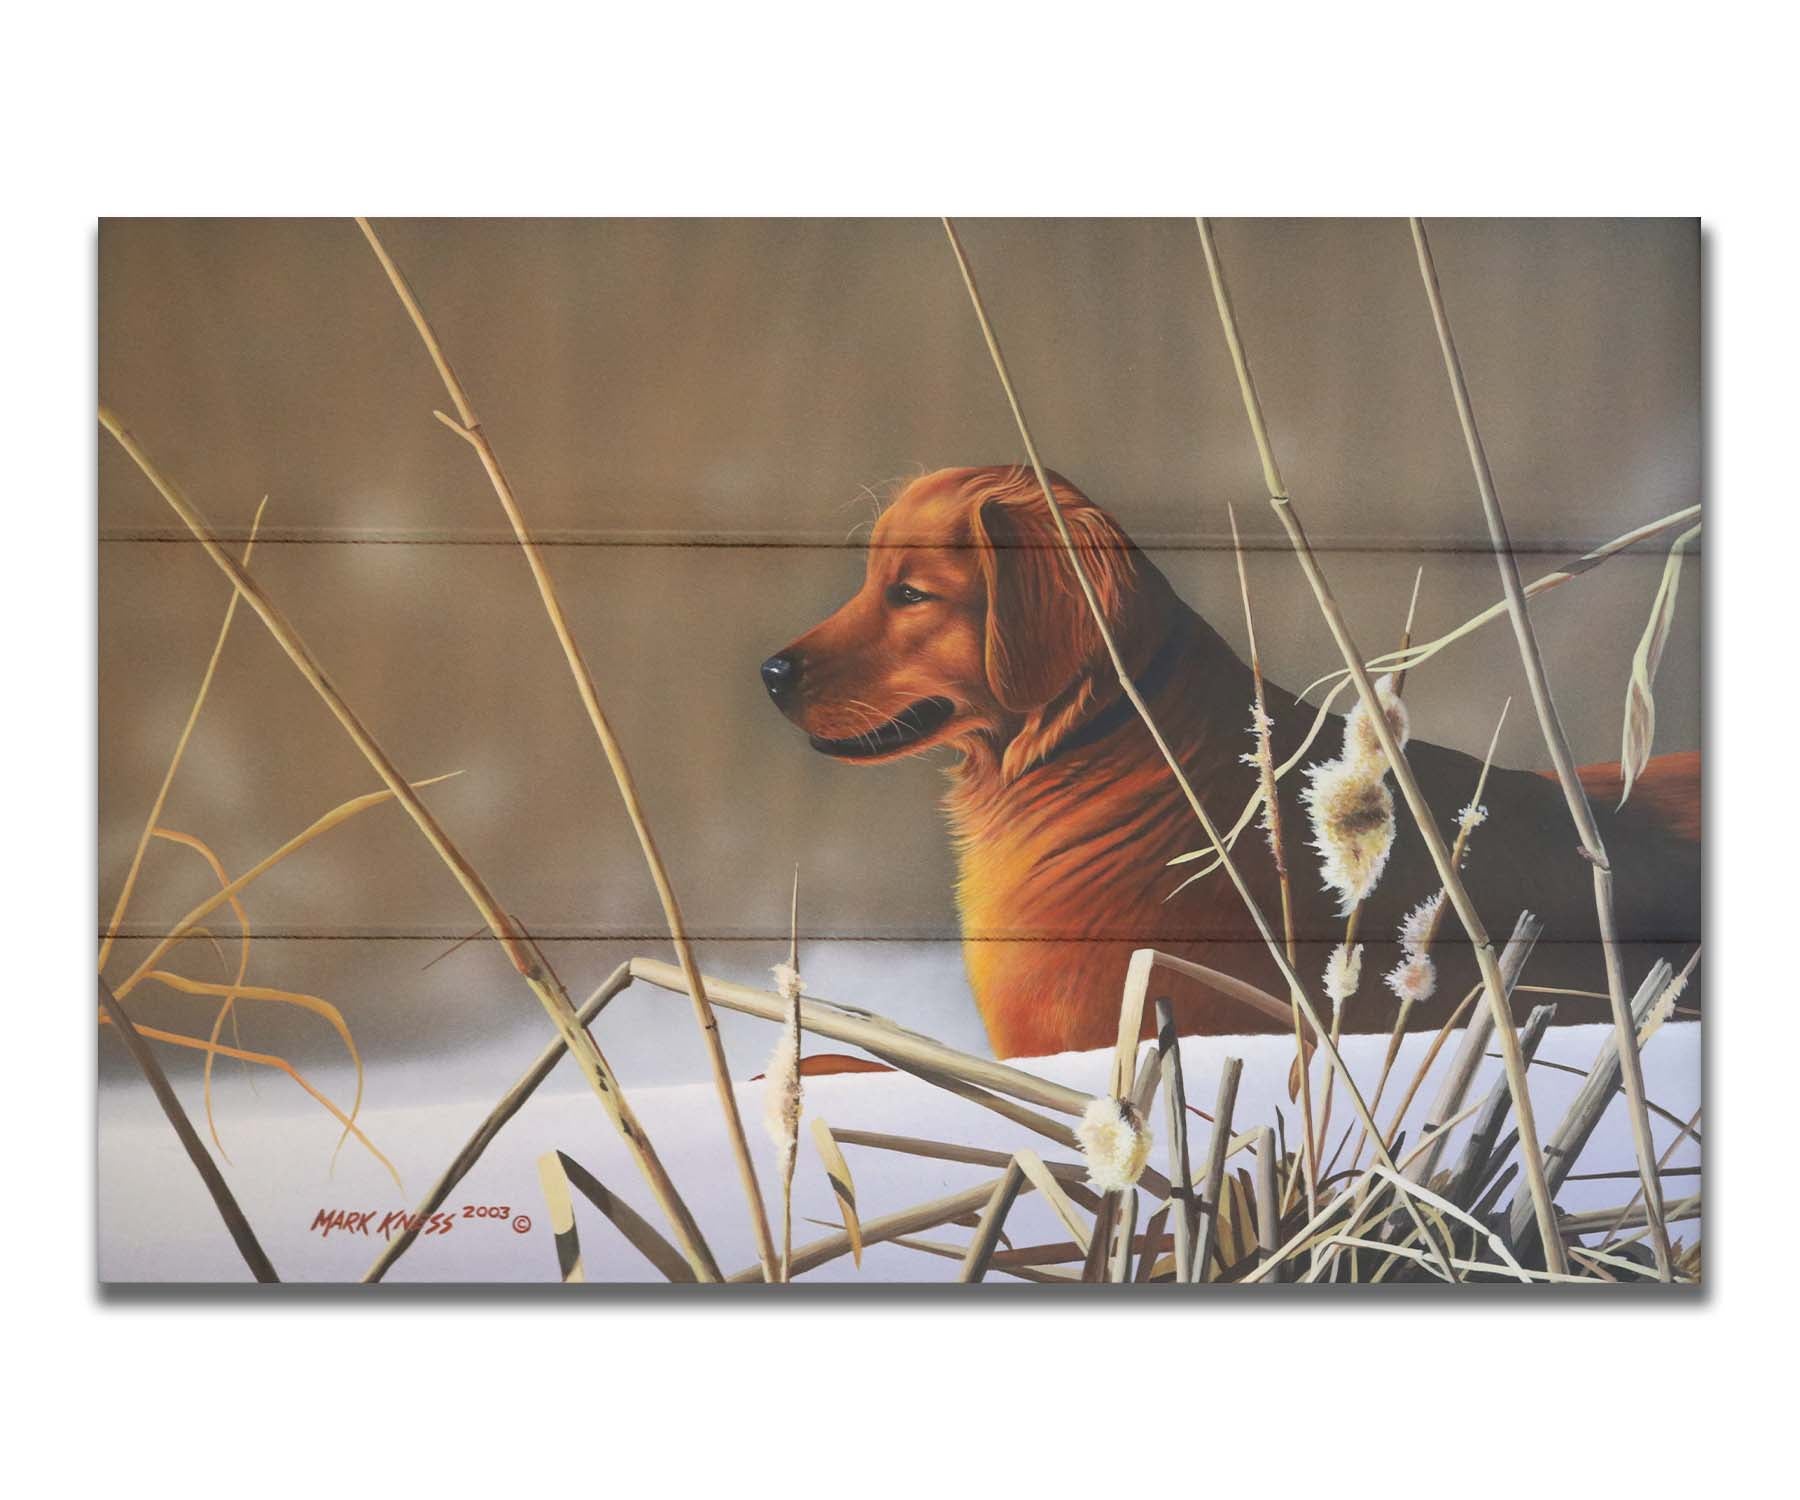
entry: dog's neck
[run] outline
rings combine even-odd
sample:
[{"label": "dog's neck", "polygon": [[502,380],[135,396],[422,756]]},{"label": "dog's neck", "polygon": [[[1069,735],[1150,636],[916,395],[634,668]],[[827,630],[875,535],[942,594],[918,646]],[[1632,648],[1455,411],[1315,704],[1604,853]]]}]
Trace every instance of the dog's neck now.
[{"label": "dog's neck", "polygon": [[[991,821],[1031,797],[1035,780],[1075,773],[1105,777],[1121,756],[1135,761],[1149,747],[1136,710],[1117,682],[1109,661],[1103,659],[1059,697],[1004,731],[979,736],[965,744],[963,758],[949,770],[953,784],[944,804],[959,840],[974,836]],[[1192,609],[1177,601],[1164,632],[1126,663],[1134,685],[1158,724],[1183,752],[1187,742],[1207,738],[1205,724],[1250,703],[1249,671],[1222,638]]]}]

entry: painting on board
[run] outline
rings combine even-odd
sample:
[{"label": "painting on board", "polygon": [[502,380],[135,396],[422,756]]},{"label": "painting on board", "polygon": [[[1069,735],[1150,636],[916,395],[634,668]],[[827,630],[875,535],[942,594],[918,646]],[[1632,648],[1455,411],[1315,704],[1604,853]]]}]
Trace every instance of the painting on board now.
[{"label": "painting on board", "polygon": [[1701,1282],[1701,236],[1694,220],[1202,220],[103,220],[99,236],[98,1268],[105,1283],[840,1283],[1129,1284],[1143,1298],[1190,1286]]}]

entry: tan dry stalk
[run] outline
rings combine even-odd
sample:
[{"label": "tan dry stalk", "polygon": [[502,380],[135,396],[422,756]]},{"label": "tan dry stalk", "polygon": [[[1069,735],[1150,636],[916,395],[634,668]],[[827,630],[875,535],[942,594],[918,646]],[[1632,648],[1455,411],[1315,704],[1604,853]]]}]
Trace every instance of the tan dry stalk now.
[{"label": "tan dry stalk", "polygon": [[475,448],[523,553],[585,709],[603,751],[634,830],[662,906],[671,941],[688,984],[697,1023],[702,1034],[766,1278],[773,1280],[778,1270],[768,1220],[732,1082],[730,1068],[672,883],[656,844],[624,752],[601,706],[594,678],[573,635],[549,572],[497,457],[411,287],[366,218],[357,217],[358,224],[392,284],[430,356],[457,412],[457,421],[438,411],[436,417]]},{"label": "tan dry stalk", "polygon": [[1218,1230],[1225,1165],[1231,1133],[1231,1121],[1243,1065],[1240,1058],[1226,1057],[1221,1071],[1199,1212],[1198,1231],[1189,1281],[1208,1281]]},{"label": "tan dry stalk", "polygon": [[491,892],[323,672],[309,648],[252,576],[220,546],[207,521],[155,464],[109,408],[101,406],[99,418],[258,615],[304,679],[312,687],[460,885],[570,1049],[617,1131],[621,1134],[675,1230],[683,1250],[700,1280],[717,1280],[719,1271],[700,1231],[651,1146],[603,1055],[579,1023],[565,990],[543,968]]},{"label": "tan dry stalk", "polygon": [[[180,734],[131,860],[114,909],[105,929],[98,957],[97,970],[104,971],[119,930],[123,923],[147,847],[159,822],[169,792],[208,694],[232,626],[240,595],[233,589],[211,654],[186,721]],[[251,558],[258,530],[268,499],[265,495],[256,510],[241,559],[246,567]]]},{"label": "tan dry stalk", "polygon": [[[1266,479],[1272,508],[1283,526],[1357,688],[1358,694],[1444,885],[1475,950],[1500,1040],[1519,1125],[1522,1155],[1552,1272],[1566,1272],[1566,1261],[1554,1233],[1555,1209],[1548,1187],[1517,1036],[1492,944],[1444,843],[1434,817],[1387,718],[1366,667],[1329,586],[1322,573],[1280,475],[1208,220],[1196,220],[1219,314]],[[1379,1165],[1394,1171],[1385,1143],[1372,1133],[1377,1129],[1364,1106],[1358,1109],[1378,1151]],[[1427,1244],[1435,1245],[1414,1207],[1414,1217]],[[1346,1089],[1354,1094],[1354,1085],[1346,1075]]]},{"label": "tan dry stalk", "polygon": [[244,1261],[257,1282],[274,1283],[280,1280],[232,1193],[183,1110],[156,1057],[103,979],[98,980],[99,1006],[121,1038],[145,1078],[183,1148],[201,1178]]},{"label": "tan dry stalk", "polygon": [[[1640,1060],[1626,995],[1626,984],[1618,946],[1612,871],[1560,717],[1553,701],[1543,658],[1529,617],[1518,567],[1474,414],[1422,219],[1409,220],[1419,266],[1476,482],[1510,618],[1542,733],[1586,858],[1591,867],[1597,917],[1614,1026],[1618,1033],[1624,1083],[1658,1272],[1664,1282],[1673,1278],[1668,1233],[1661,1221],[1662,1197]],[[1552,1236],[1552,1225],[1540,1224],[1547,1243]]]},{"label": "tan dry stalk", "polygon": [[[971,267],[953,223],[946,216],[943,225],[1035,477],[1040,486],[1074,576],[1095,623],[1122,690],[1150,734],[1278,968],[1332,1064],[1341,1067],[1341,1060],[1318,1014],[1215,826],[1130,676],[1061,509],[1046,476],[1022,410],[1000,344],[990,322]],[[1347,1075],[1345,1084],[1360,1118],[1375,1129],[1362,1095]],[[1401,1193],[1408,1212],[1428,1243],[1435,1245],[1411,1197]],[[1383,1144],[1377,1143],[1384,1164],[1392,1166]]]},{"label": "tan dry stalk", "polygon": [[[932,1039],[851,1014],[816,996],[801,999],[801,1021],[805,1030],[822,1037],[849,1044],[1001,1094],[1066,1115],[1081,1116],[1093,1096],[1041,1078],[1007,1064],[965,1053]],[[705,981],[709,994],[722,1008],[777,1023],[787,1015],[787,1006],[779,995],[708,975]],[[634,958],[628,961],[631,977],[672,993],[683,993],[684,977],[678,969],[658,959]]]},{"label": "tan dry stalk", "polygon": [[[1234,509],[1227,505],[1246,627],[1248,650],[1253,678],[1255,724],[1255,755],[1268,840],[1278,877],[1282,907],[1284,947],[1290,966],[1297,964],[1291,882],[1287,865],[1272,745],[1272,725],[1267,712],[1265,684],[1255,631],[1245,558]],[[1309,1063],[1305,1048],[1301,1013],[1298,1004],[1290,1001],[1303,1126],[1301,1159],[1309,1218],[1317,1209],[1318,1162]],[[1178,1277],[1191,1281],[1191,1273],[1182,1276],[1178,1237]]]},{"label": "tan dry stalk", "polygon": [[995,1186],[983,1209],[976,1233],[969,1243],[957,1278],[964,1283],[976,1283],[983,1280],[1004,1227],[1005,1219],[1025,1182],[1025,1175],[1015,1158],[1008,1163],[1006,1170]]},{"label": "tan dry stalk", "polygon": [[[981,1210],[991,1198],[998,1183],[996,1179],[862,1224],[861,1244],[864,1248],[929,1229]],[[798,1276],[851,1252],[851,1236],[846,1232],[839,1232],[797,1248],[792,1261],[792,1273]],[[726,1279],[733,1284],[753,1283],[761,1279],[759,1268],[752,1266],[733,1273]],[[1019,1190],[1023,1193],[1033,1190],[1028,1179]]]},{"label": "tan dry stalk", "polygon": [[[415,1209],[411,1221],[415,1226],[391,1238],[362,1279],[366,1283],[379,1282],[416,1239],[420,1229],[443,1204],[508,1121],[515,1116],[568,1050],[559,1033],[521,1078],[506,1092],[469,1138]],[[577,1023],[585,1029],[631,980],[629,963],[621,963],[589,997],[576,1014]]]},{"label": "tan dry stalk", "polygon": [[[1658,1159],[1658,1175],[1667,1175],[1668,1164],[1676,1150],[1689,1138],[1697,1139],[1696,1128],[1702,1112],[1699,1107],[1694,1112],[1673,1138]],[[1608,1242],[1625,1224],[1626,1218],[1637,1205],[1642,1195],[1640,1187],[1620,1212],[1619,1217],[1602,1235],[1602,1244]],[[1580,1175],[1571,1173],[1568,1181]]]},{"label": "tan dry stalk", "polygon": [[1187,1121],[1187,1108],[1179,1040],[1170,1001],[1160,998],[1154,1001],[1169,1138],[1170,1209],[1173,1216],[1173,1248],[1177,1280],[1184,1284],[1193,1280],[1195,1218]]}]

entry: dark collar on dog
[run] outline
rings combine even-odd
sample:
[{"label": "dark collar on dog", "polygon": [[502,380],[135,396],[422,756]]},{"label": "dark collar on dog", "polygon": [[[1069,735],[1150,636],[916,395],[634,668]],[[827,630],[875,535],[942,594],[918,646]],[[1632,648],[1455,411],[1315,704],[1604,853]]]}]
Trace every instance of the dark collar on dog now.
[{"label": "dark collar on dog", "polygon": [[[1113,702],[1075,731],[1061,740],[1036,766],[1046,765],[1062,755],[1091,745],[1108,736],[1136,715],[1136,709],[1122,689]],[[1147,701],[1155,696],[1168,681],[1180,653],[1183,633],[1173,629],[1141,673],[1132,679],[1140,695]]]}]

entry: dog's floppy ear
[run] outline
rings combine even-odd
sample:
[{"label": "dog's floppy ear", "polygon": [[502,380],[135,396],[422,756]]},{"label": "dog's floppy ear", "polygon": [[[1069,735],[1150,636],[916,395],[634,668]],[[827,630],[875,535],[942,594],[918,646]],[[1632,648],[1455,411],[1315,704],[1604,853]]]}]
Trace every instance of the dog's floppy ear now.
[{"label": "dog's floppy ear", "polygon": [[[972,514],[973,543],[987,587],[986,672],[996,699],[1010,711],[1028,713],[1043,707],[1082,679],[1104,653],[1104,644],[1077,581],[1053,516],[1033,475],[1027,470],[1021,479],[1014,478],[979,495]],[[1120,527],[1076,490],[1058,478],[1052,481],[1056,498],[1110,628],[1117,633],[1134,583],[1133,549]]]}]

